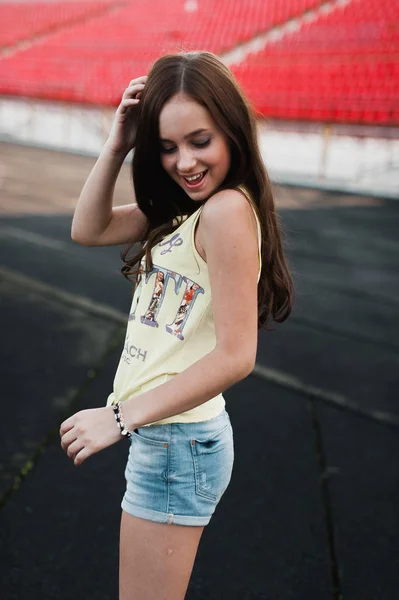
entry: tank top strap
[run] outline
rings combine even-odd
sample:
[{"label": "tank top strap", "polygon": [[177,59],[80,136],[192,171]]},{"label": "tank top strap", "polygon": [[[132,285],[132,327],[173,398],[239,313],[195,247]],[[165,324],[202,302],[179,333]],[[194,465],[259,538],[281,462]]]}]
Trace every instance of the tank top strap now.
[{"label": "tank top strap", "polygon": [[199,219],[203,209],[205,205],[205,203],[204,202],[194,214],[193,223],[192,225],[195,229],[196,224]]},{"label": "tank top strap", "polygon": [[245,197],[249,203],[252,209],[255,216],[257,226],[258,240],[258,261],[259,265],[258,270],[258,282],[259,282],[262,266],[262,256],[261,252],[262,246],[262,236],[260,222],[256,205],[247,189],[246,189],[244,185],[239,185],[236,189],[242,193]]},{"label": "tank top strap", "polygon": [[187,224],[185,223],[191,223],[190,227],[191,226],[196,222],[200,215],[202,211],[204,204],[202,204],[197,210],[190,214],[182,215],[181,219],[178,219],[176,216],[173,220],[173,225],[179,225],[179,229]]}]

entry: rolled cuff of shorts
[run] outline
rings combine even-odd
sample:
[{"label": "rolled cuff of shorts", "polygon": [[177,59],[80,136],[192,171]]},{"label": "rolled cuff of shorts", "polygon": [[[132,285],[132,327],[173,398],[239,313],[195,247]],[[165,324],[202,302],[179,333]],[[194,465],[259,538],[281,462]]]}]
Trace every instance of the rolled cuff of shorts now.
[{"label": "rolled cuff of shorts", "polygon": [[150,509],[140,507],[130,502],[124,497],[121,504],[121,508],[130,515],[152,521],[162,523],[192,526],[203,526],[208,524],[212,516],[202,516],[198,517],[186,515],[178,515],[170,513],[164,513]]}]

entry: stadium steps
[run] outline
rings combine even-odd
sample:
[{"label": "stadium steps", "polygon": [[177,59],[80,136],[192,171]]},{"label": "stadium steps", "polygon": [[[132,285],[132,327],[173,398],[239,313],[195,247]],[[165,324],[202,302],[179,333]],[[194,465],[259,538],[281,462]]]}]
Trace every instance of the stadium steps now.
[{"label": "stadium steps", "polygon": [[351,2],[335,4],[337,9],[324,14],[315,11],[313,22],[299,23],[297,30],[268,43],[258,52],[247,53],[244,60],[231,66],[231,68],[262,116],[281,119],[360,124],[364,123],[383,126],[393,126],[399,124],[399,65],[398,61],[399,33],[397,26],[399,15],[399,5],[387,0],[352,0]]},{"label": "stadium steps", "polygon": [[343,6],[350,3],[353,0],[329,0],[320,3],[318,6],[307,8],[300,13],[294,15],[283,22],[279,23],[256,36],[246,42],[239,44],[231,50],[222,54],[221,57],[224,63],[228,66],[242,62],[251,54],[264,50],[267,44],[280,40],[285,36],[301,29],[304,24],[309,24],[318,19],[321,14],[327,14],[333,11],[339,6]]}]

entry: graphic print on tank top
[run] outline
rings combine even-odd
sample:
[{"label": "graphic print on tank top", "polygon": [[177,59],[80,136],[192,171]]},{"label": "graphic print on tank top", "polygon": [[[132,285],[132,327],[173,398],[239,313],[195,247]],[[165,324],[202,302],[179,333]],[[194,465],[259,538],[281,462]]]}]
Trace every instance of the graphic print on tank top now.
[{"label": "graphic print on tank top", "polygon": [[159,242],[158,246],[162,247],[168,244],[170,245],[165,249],[163,249],[160,253],[160,255],[163,255],[169,252],[171,252],[174,246],[180,246],[183,244],[183,240],[180,234],[175,234],[171,239],[163,242]]},{"label": "graphic print on tank top", "polygon": [[128,322],[134,320],[135,318],[135,311],[136,313],[138,303],[139,303],[142,285],[142,274],[138,275],[138,280],[134,294],[134,298],[132,304],[134,306],[133,310],[129,313]]},{"label": "graphic print on tank top", "polygon": [[[139,317],[142,324],[152,327],[159,327],[161,322],[166,332],[175,336],[180,340],[184,340],[182,332],[189,318],[196,299],[199,294],[204,294],[205,290],[198,283],[187,277],[176,272],[154,264],[152,269],[145,277],[145,285],[148,286],[153,282],[153,287],[151,297],[149,304]],[[167,294],[181,295],[183,290],[183,293],[178,307],[174,317],[170,323],[162,323],[162,305]],[[137,299],[135,303],[134,309],[129,316],[129,321],[137,320],[136,314],[141,294],[142,280],[137,290]]]},{"label": "graphic print on tank top", "polygon": [[[186,242],[190,240],[191,229],[190,223],[201,210],[201,208],[185,220],[171,235],[160,241],[152,251],[153,269],[147,273],[142,273],[135,292],[131,310],[128,321],[137,328],[141,325],[153,328],[158,328],[166,334],[183,341],[184,339],[183,331],[186,327],[199,294],[206,294],[203,286],[192,278],[192,271],[189,258]],[[181,272],[168,268],[169,264],[183,268]],[[179,297],[178,303],[172,299]],[[144,268],[143,258],[140,266]],[[156,264],[159,259],[162,264]]]}]

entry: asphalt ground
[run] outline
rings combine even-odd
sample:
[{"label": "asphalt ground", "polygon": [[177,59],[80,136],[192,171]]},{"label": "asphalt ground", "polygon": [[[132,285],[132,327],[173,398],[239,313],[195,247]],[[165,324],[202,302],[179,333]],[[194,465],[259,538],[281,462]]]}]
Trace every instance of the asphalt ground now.
[{"label": "asphalt ground", "polygon": [[[236,456],[232,481],[202,538],[186,600],[397,600],[399,585],[398,497],[399,421],[398,393],[399,373],[399,269],[399,202],[276,186],[279,210],[285,230],[287,252],[295,275],[297,298],[292,317],[273,332],[260,332],[257,365],[252,375],[226,392],[227,408],[233,424]],[[94,160],[90,158],[3,144],[0,148],[0,363],[2,410],[0,444],[0,596],[7,600],[75,600],[117,600],[119,520],[128,445],[125,440],[98,454],[76,469],[59,446],[59,422],[77,410],[105,405],[122,347],[132,289],[119,273],[119,248],[83,248],[70,241],[71,214],[80,190]],[[117,203],[129,202],[129,167],[124,168],[116,193]]]}]

